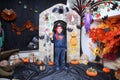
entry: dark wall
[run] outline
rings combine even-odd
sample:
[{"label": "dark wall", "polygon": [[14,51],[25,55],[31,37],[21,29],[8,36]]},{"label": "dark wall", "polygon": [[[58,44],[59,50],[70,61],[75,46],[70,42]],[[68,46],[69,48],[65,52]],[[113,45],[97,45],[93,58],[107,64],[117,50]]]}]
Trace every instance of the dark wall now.
[{"label": "dark wall", "polygon": [[[61,3],[66,4],[66,0],[0,0],[0,12],[4,9],[6,8],[11,9],[12,9],[17,13],[17,17],[15,21],[13,21],[17,26],[22,27],[25,23],[27,20],[31,20],[34,25],[38,26],[39,24],[39,14],[46,9],[58,3]],[[16,33],[11,31],[11,23],[9,22],[4,21],[1,17],[0,15],[0,21],[2,22],[2,26],[5,32],[5,38],[3,48],[3,50],[6,50],[18,48],[21,50],[27,50],[27,48],[26,47],[33,37],[33,36],[37,36],[38,35],[38,31],[31,32],[28,30],[23,31],[21,36],[17,36],[17,34]],[[24,9],[24,5],[28,6],[26,7],[28,8]],[[39,11],[36,14],[35,10]],[[23,3],[19,4],[19,2],[20,1]],[[29,9],[33,8],[32,9],[32,10]]]}]

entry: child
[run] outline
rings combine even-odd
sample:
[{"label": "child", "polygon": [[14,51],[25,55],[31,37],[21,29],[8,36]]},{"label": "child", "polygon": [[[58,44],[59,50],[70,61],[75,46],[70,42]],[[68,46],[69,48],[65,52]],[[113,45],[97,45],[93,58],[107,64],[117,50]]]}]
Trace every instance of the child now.
[{"label": "child", "polygon": [[65,64],[66,60],[65,62],[66,48],[66,38],[64,33],[63,35],[63,27],[60,25],[58,25],[55,29],[55,34],[53,33],[50,34],[50,38],[53,38],[52,42],[54,43],[55,47],[55,68],[56,70],[60,70],[60,65],[59,60],[61,63],[61,67],[63,70],[67,70],[66,63]]}]

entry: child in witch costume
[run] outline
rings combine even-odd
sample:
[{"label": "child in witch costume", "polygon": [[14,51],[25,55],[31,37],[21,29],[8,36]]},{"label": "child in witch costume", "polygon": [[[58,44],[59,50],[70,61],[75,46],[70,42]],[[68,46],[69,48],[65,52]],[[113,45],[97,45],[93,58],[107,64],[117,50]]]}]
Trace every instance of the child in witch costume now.
[{"label": "child in witch costume", "polygon": [[55,34],[53,33],[50,34],[50,38],[53,38],[53,40],[50,40],[54,43],[55,47],[55,68],[56,70],[60,70],[60,65],[59,60],[61,63],[61,67],[63,70],[67,70],[65,58],[66,52],[66,37],[64,33],[63,35],[63,27],[60,25],[58,25],[55,29]]}]

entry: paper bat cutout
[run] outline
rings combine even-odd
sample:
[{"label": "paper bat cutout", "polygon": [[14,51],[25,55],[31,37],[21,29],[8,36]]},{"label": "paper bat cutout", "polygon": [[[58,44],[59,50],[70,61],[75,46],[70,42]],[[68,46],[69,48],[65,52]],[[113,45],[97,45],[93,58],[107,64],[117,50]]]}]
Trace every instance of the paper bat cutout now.
[{"label": "paper bat cutout", "polygon": [[117,3],[113,4],[113,5],[111,9],[114,10],[118,7],[118,3]]},{"label": "paper bat cutout", "polygon": [[93,10],[93,11],[97,11],[98,9],[98,7],[94,7]]},{"label": "paper bat cutout", "polygon": [[80,25],[75,26],[78,28],[76,29],[80,29],[81,28]]},{"label": "paper bat cutout", "polygon": [[40,39],[43,40],[44,39],[44,35],[39,36]]},{"label": "paper bat cutout", "polygon": [[107,15],[103,17],[102,18],[103,21],[108,19],[108,15]]},{"label": "paper bat cutout", "polygon": [[74,30],[71,28],[67,28],[68,32],[72,32]]}]

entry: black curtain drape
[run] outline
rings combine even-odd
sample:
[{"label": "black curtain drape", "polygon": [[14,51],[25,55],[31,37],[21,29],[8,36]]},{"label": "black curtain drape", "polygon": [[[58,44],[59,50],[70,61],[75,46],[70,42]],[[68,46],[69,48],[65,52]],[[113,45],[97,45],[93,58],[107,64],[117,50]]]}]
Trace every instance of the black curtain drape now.
[{"label": "black curtain drape", "polygon": [[[29,20],[36,26],[39,26],[39,14],[43,11],[52,6],[58,3],[61,3],[66,4],[66,0],[0,0],[0,14],[2,10],[6,8],[8,9],[12,9],[17,13],[17,17],[13,23],[15,23],[17,26],[22,27],[28,19]],[[2,19],[0,15],[0,21],[2,22],[2,26],[5,32],[5,38],[3,48],[3,50],[8,50],[18,48],[21,50],[25,50],[29,49],[27,47],[28,43],[32,40],[33,37],[38,35],[38,31],[31,32],[28,30],[23,31],[22,33],[23,34],[19,36],[15,33],[17,32],[12,32],[11,27],[11,22],[7,22]],[[28,8],[24,8],[25,5]],[[35,10],[37,11],[39,12],[35,12]],[[22,3],[19,3],[20,2]]]}]

